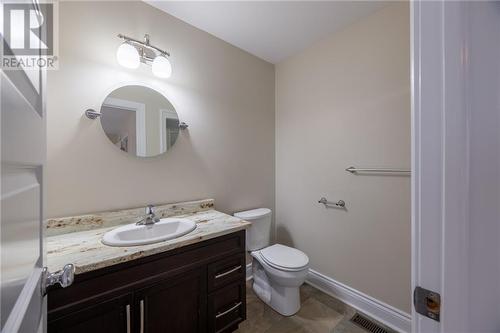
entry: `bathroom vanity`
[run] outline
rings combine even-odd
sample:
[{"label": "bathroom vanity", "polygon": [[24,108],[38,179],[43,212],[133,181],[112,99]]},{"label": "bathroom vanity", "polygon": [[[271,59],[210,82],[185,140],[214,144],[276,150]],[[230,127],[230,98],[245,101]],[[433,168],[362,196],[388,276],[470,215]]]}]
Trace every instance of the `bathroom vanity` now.
[{"label": "bathroom vanity", "polygon": [[74,284],[66,288],[54,287],[48,291],[48,333],[71,332],[135,332],[139,333],[156,332],[233,332],[246,317],[245,286],[245,230],[251,223],[213,210],[213,201],[205,200],[181,205],[169,205],[158,207],[161,216],[180,216],[196,221],[198,227],[192,232],[179,238],[149,245],[129,247],[110,247],[101,243],[102,235],[136,212],[111,212],[106,217],[93,215],[49,221],[48,228],[90,229],[66,233],[58,233],[48,237],[48,262],[53,270],[71,259],[76,268]]}]

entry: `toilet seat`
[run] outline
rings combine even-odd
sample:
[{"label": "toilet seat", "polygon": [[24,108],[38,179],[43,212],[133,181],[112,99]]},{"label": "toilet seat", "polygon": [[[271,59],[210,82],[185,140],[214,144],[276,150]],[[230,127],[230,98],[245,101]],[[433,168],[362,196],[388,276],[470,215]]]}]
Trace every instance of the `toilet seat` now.
[{"label": "toilet seat", "polygon": [[302,270],[308,266],[309,260],[305,253],[297,249],[280,244],[276,244],[260,250],[260,256],[266,264],[279,270],[286,271],[298,271]]}]

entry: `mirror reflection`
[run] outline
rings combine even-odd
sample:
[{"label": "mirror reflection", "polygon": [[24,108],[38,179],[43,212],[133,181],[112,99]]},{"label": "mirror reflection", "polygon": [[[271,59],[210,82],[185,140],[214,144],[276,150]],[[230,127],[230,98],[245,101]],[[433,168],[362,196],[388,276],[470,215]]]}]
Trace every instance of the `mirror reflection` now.
[{"label": "mirror reflection", "polygon": [[169,150],[177,139],[179,132],[179,118],[172,104],[160,93],[148,87],[136,85],[128,85],[116,89],[107,96],[100,109],[101,115],[100,120],[104,131],[111,142],[121,150],[138,157],[150,157],[162,154]]}]

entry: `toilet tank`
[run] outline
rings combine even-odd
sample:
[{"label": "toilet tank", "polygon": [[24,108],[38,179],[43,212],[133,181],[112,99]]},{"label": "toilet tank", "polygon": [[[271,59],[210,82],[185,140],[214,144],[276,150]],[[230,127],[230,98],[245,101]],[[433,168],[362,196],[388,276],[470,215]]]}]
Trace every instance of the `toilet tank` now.
[{"label": "toilet tank", "polygon": [[260,208],[236,213],[235,212],[234,216],[247,221],[251,222],[253,224],[246,231],[246,245],[247,251],[251,251],[258,250],[270,245],[272,211],[267,208]]}]

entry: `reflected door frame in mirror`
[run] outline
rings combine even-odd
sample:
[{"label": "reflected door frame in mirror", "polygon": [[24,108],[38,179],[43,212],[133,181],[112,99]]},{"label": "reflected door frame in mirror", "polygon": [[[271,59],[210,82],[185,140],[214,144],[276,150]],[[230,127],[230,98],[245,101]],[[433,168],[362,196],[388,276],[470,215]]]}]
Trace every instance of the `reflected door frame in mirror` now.
[{"label": "reflected door frame in mirror", "polygon": [[166,147],[174,145],[171,142],[170,137],[167,132],[166,124],[168,120],[168,119],[172,119],[176,116],[178,120],[178,115],[176,111],[175,110],[167,109],[160,109],[159,116],[160,139],[160,151],[162,151],[166,150]]},{"label": "reflected door frame in mirror", "polygon": [[135,112],[136,128],[136,155],[139,157],[147,157],[146,150],[146,105],[143,103],[139,103],[119,98],[107,97],[103,102],[101,106],[101,111],[103,107],[108,107],[127,112]]}]

